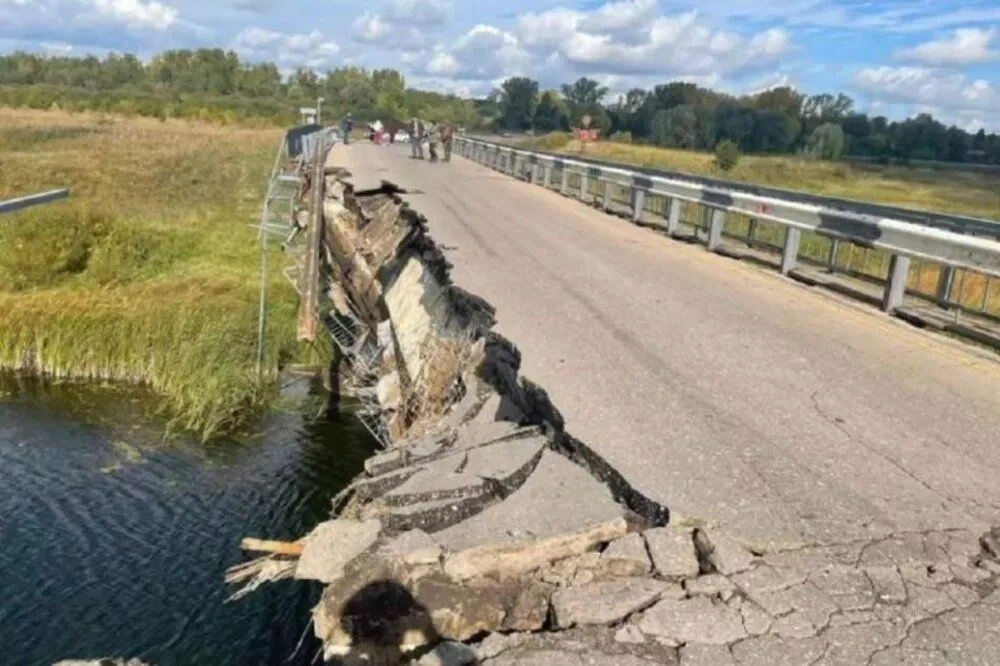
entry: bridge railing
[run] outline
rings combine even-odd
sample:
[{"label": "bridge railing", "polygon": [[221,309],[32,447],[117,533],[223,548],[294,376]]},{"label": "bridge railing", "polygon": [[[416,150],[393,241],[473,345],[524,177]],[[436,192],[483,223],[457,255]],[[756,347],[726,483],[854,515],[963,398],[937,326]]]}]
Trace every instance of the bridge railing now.
[{"label": "bridge railing", "polygon": [[69,189],[63,188],[7,200],[0,201],[0,214],[15,212],[69,197]]},{"label": "bridge railing", "polygon": [[699,177],[680,177],[676,174],[658,175],[651,169],[636,169],[518,148],[466,137],[455,137],[458,154],[489,167],[615,213],[628,215],[634,223],[659,226],[672,236],[693,236],[703,241],[711,251],[725,252],[724,240],[734,240],[759,250],[780,252],[780,272],[790,274],[800,262],[821,266],[831,273],[841,273],[881,285],[880,301],[885,312],[897,311],[908,294],[954,309],[1000,319],[1000,223],[951,215],[942,215],[735,184]]}]

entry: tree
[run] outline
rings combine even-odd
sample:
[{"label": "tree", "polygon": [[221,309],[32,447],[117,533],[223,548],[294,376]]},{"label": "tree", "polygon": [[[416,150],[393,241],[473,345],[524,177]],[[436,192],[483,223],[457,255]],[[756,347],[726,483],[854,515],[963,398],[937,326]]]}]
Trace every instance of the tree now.
[{"label": "tree", "polygon": [[[601,85],[596,81],[583,76],[572,84],[565,84],[561,87],[562,93],[570,112],[571,122],[576,125],[584,115],[591,115],[593,119],[605,112],[601,104],[609,89]],[[604,125],[610,125],[610,121]]]},{"label": "tree", "polygon": [[840,125],[832,123],[825,123],[815,129],[808,139],[807,149],[808,153],[820,159],[835,160],[840,158],[844,148],[844,133]]},{"label": "tree", "polygon": [[659,111],[654,118],[654,140],[661,145],[684,148],[693,148],[697,140],[697,120],[694,110],[685,104],[666,110]]},{"label": "tree", "polygon": [[968,156],[969,144],[967,133],[957,127],[953,126],[947,130],[947,159],[956,162],[965,162]]},{"label": "tree", "polygon": [[835,97],[829,94],[814,95],[806,98],[803,107],[803,115],[808,118],[816,119],[823,123],[839,122],[851,113],[855,102],[849,97],[841,93]]},{"label": "tree", "polygon": [[571,109],[575,106],[586,107],[594,106],[600,104],[608,92],[608,88],[600,85],[597,81],[590,79],[586,77],[582,77],[570,85],[564,84],[561,88],[563,95]]},{"label": "tree", "polygon": [[737,165],[740,157],[740,153],[738,145],[734,142],[730,140],[725,140],[720,142],[716,146],[714,164],[724,171],[729,171]]},{"label": "tree", "polygon": [[524,130],[529,129],[533,118],[538,90],[538,85],[537,81],[524,77],[512,77],[504,81],[501,87],[501,92],[499,104],[501,114],[500,119],[503,126],[509,129]]},{"label": "tree", "polygon": [[549,132],[559,130],[568,130],[569,122],[565,108],[560,104],[556,95],[552,91],[547,91],[542,94],[534,113],[532,124],[535,131],[542,132]]}]

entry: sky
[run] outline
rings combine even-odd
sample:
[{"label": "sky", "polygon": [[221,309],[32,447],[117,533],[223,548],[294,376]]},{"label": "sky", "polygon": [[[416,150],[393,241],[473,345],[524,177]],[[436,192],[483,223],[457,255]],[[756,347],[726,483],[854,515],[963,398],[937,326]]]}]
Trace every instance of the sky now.
[{"label": "sky", "polygon": [[339,66],[390,67],[403,71],[410,86],[472,96],[486,95],[509,75],[531,76],[547,89],[586,75],[610,87],[609,101],[632,87],[647,87],[671,80],[686,80],[736,95],[788,84],[807,94],[844,92],[855,98],[857,110],[897,119],[923,112],[970,130],[1000,131],[1000,0],[525,0],[374,0],[368,3],[345,0],[0,0],[0,52],[23,50],[69,55],[129,52],[146,59],[165,48],[225,47],[247,59],[275,61],[284,72],[302,66],[323,70]]}]

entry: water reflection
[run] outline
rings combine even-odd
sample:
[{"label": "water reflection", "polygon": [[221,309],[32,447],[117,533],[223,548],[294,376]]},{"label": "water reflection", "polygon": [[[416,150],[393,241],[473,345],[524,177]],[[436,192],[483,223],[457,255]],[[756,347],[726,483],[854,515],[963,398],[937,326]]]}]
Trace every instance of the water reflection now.
[{"label": "water reflection", "polygon": [[226,567],[242,560],[238,540],[248,535],[296,539],[327,515],[330,497],[359,471],[373,444],[361,426],[352,420],[314,422],[293,411],[271,414],[248,441],[223,440],[206,446],[191,437],[163,438],[165,422],[154,414],[146,395],[133,390],[77,384],[51,387],[3,379],[0,387],[0,662],[20,665],[47,664],[68,657],[130,656],[161,665],[309,664],[317,647],[308,641],[292,661],[286,661],[307,628],[308,612],[318,591],[304,583],[284,582],[268,586],[237,603],[223,603],[230,592],[222,582]]}]

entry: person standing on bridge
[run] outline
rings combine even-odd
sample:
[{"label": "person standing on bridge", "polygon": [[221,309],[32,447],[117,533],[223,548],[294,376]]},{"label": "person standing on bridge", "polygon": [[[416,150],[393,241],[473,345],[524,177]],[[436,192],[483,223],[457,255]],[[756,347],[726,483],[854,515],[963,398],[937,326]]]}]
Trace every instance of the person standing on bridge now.
[{"label": "person standing on bridge", "polygon": [[438,145],[441,139],[441,132],[440,125],[436,123],[432,123],[428,133],[429,156],[430,162],[435,163],[438,161]]},{"label": "person standing on bridge", "polygon": [[344,145],[349,144],[349,139],[350,133],[353,127],[353,121],[352,116],[349,111],[342,120],[341,123],[341,129],[343,137]]},{"label": "person standing on bridge", "polygon": [[411,157],[414,159],[424,159],[422,143],[423,141],[423,125],[418,117],[414,116],[411,121],[410,126],[411,148]]},{"label": "person standing on bridge", "polygon": [[452,123],[447,122],[442,124],[441,135],[441,139],[443,146],[443,162],[450,162],[451,158],[454,128]]}]

